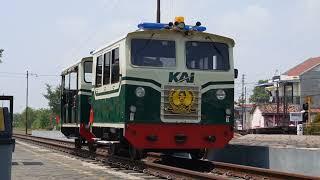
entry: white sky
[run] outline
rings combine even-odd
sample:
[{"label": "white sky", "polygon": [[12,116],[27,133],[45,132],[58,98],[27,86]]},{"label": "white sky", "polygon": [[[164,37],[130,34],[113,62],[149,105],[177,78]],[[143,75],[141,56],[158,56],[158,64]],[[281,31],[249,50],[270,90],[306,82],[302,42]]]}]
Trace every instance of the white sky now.
[{"label": "white sky", "polygon": [[[137,28],[138,23],[147,21],[154,22],[155,18],[156,0],[98,0],[94,1],[74,0],[67,1],[63,0],[48,1],[38,0],[12,0],[0,2],[0,48],[5,48],[3,62],[0,66],[0,94],[14,95],[15,101],[15,111],[23,111],[25,104],[25,93],[26,81],[24,73],[28,70],[38,76],[31,76],[29,80],[29,106],[37,108],[47,106],[47,102],[42,95],[45,91],[45,82],[56,86],[60,81],[60,77],[50,75],[59,75],[63,68],[83,57],[89,55],[89,52]],[[174,16],[184,16],[187,24],[194,24],[197,20],[207,27],[207,32],[228,36],[236,40],[236,45],[234,51],[235,67],[239,69],[239,75],[246,74],[247,89],[248,93],[259,79],[269,79],[277,70],[282,73],[308,58],[320,56],[320,48],[319,44],[320,36],[320,0],[250,0],[236,1],[200,0],[196,1],[186,0],[162,0],[162,22],[168,22],[173,20]],[[240,95],[241,83],[241,77],[236,82],[236,98]]]}]

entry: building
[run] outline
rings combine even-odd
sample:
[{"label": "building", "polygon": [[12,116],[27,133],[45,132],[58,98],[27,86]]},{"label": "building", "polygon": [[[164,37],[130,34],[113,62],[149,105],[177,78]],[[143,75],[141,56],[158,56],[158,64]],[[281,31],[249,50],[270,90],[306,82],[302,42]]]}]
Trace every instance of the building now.
[{"label": "building", "polygon": [[312,100],[311,109],[315,109],[315,110],[320,108],[320,57],[315,58],[311,58],[292,68],[285,73],[280,77],[281,83],[279,90],[279,94],[282,98],[283,96],[287,97],[289,102],[302,105],[305,101],[306,97],[310,96]]},{"label": "building", "polygon": [[252,118],[252,114],[250,113],[254,107],[254,104],[241,104],[237,105],[234,105],[234,110],[235,128],[238,130],[242,130],[249,129],[250,127],[251,120]]},{"label": "building", "polygon": [[282,104],[279,105],[279,112],[277,109],[277,104],[275,103],[271,103],[269,104],[261,104],[254,107],[251,112],[252,120],[251,118],[250,128],[248,129],[263,128],[267,128],[281,126],[289,126],[290,124],[288,117],[290,112],[300,112],[300,107],[299,105],[291,104],[286,107],[285,112]]},{"label": "building", "polygon": [[[303,62],[297,65],[290,69],[282,75],[273,77],[271,81],[265,85],[266,89],[270,92],[271,96],[269,103],[274,103],[279,102],[284,109],[289,104],[298,105],[300,106],[300,110],[302,110],[302,104],[306,102],[307,97],[311,97],[312,102],[310,106],[311,116],[311,120],[318,113],[320,112],[320,56],[315,58],[310,58]],[[278,97],[276,96],[278,92]]]}]

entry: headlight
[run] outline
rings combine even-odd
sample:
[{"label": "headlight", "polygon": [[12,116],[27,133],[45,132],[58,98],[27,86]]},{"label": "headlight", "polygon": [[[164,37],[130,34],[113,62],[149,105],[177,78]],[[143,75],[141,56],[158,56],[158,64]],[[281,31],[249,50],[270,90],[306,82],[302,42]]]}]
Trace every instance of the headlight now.
[{"label": "headlight", "polygon": [[145,89],[142,87],[137,87],[135,91],[136,96],[139,97],[144,97],[145,95]]},{"label": "headlight", "polygon": [[232,110],[227,108],[225,111],[225,112],[227,115],[231,115],[232,112],[230,111]]},{"label": "headlight", "polygon": [[136,106],[131,105],[130,107],[130,111],[134,113],[136,112]]},{"label": "headlight", "polygon": [[226,95],[225,91],[220,89],[216,91],[216,95],[217,99],[221,100],[225,99]]}]

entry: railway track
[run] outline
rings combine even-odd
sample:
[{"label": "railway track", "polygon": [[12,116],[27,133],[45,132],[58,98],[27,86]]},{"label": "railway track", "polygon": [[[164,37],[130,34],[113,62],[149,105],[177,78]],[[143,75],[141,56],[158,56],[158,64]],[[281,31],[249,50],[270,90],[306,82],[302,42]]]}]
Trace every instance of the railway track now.
[{"label": "railway track", "polygon": [[106,148],[98,148],[96,153],[93,153],[84,148],[82,149],[76,149],[73,142],[39,137],[28,136],[19,134],[12,135],[17,139],[29,142],[38,145],[48,147],[48,148],[60,151],[83,158],[100,162],[109,166],[121,168],[151,175],[159,178],[172,179],[251,179],[309,179],[320,179],[319,177],[315,177],[289,173],[275,171],[267,169],[245,166],[226,163],[201,160],[194,160],[176,157],[162,156],[159,154],[153,153],[149,154],[147,158],[141,161],[131,161],[129,158],[117,156],[109,156]]}]

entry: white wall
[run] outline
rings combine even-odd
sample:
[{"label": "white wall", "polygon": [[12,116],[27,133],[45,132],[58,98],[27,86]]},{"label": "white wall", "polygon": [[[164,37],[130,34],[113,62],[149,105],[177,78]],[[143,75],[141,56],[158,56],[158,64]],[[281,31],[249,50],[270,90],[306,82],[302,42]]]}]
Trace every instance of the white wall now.
[{"label": "white wall", "polygon": [[253,113],[252,118],[251,127],[250,127],[251,129],[256,128],[263,128],[264,126],[264,116],[263,118],[262,113],[258,107],[257,106]]}]

